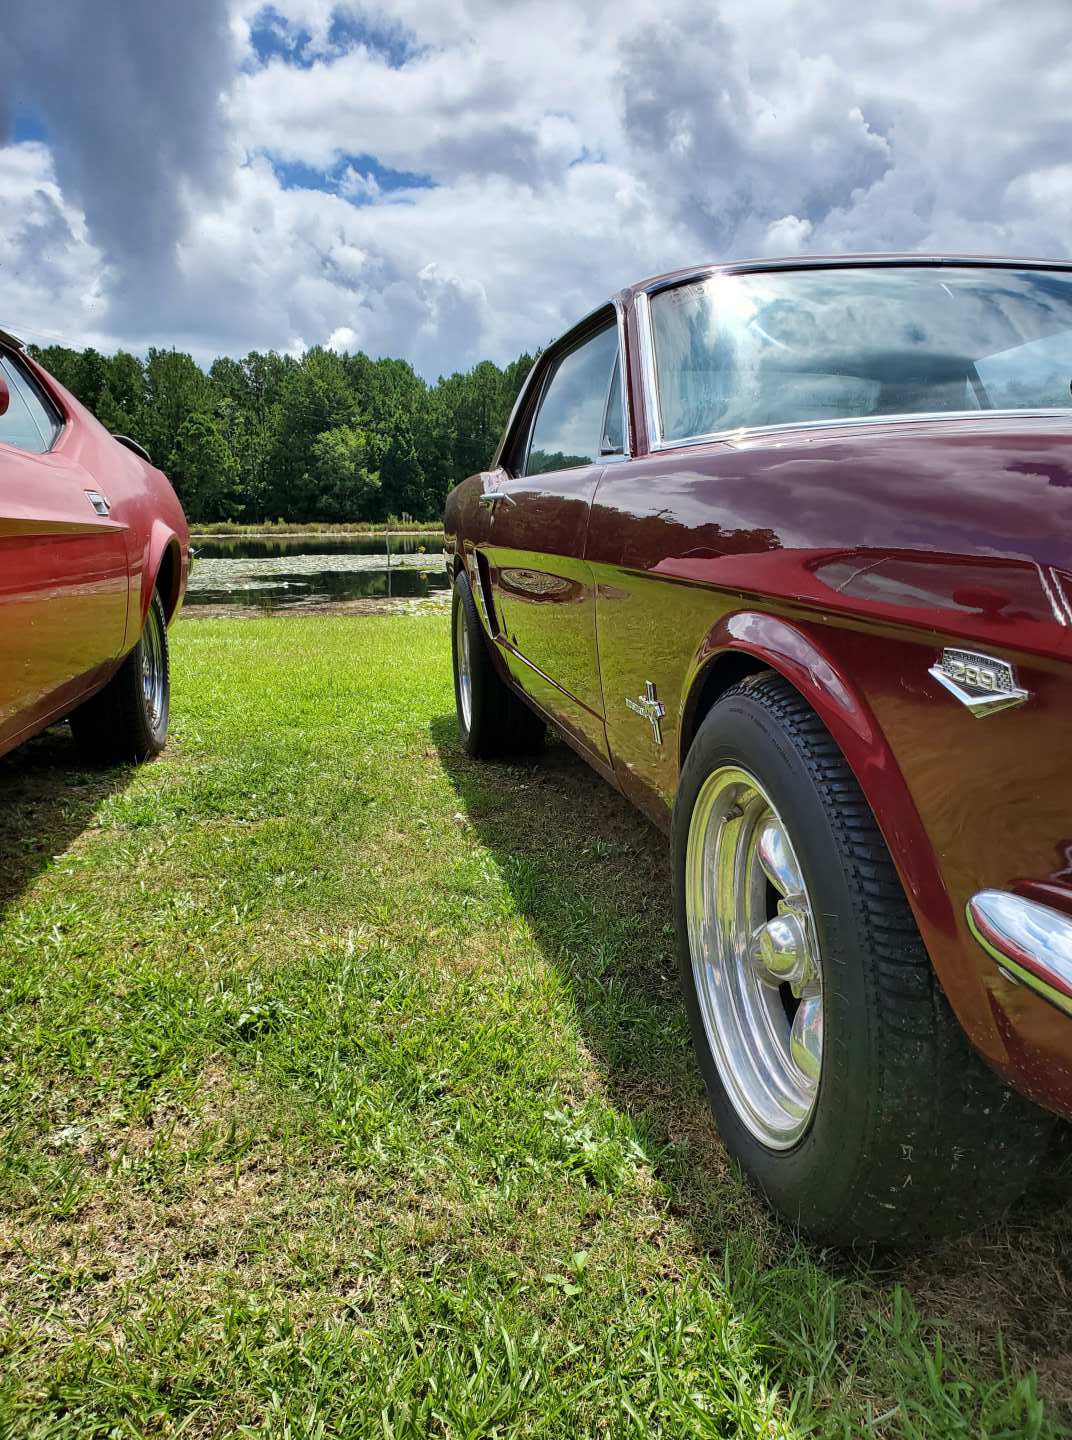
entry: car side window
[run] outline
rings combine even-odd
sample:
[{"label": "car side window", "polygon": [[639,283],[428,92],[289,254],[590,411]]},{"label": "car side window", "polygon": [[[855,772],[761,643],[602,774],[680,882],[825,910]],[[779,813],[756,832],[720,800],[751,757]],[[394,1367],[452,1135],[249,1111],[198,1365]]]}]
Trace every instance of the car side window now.
[{"label": "car side window", "polygon": [[0,372],[7,384],[10,398],[7,410],[0,418],[0,441],[31,453],[43,453],[49,450],[57,438],[61,425],[60,418],[22,366],[9,354],[0,352]]},{"label": "car side window", "polygon": [[621,358],[619,352],[615,358],[610,380],[604,424],[601,451],[603,455],[619,455],[624,453],[624,420],[621,379]]},{"label": "car side window", "polygon": [[618,356],[618,331],[614,322],[567,353],[557,364],[545,385],[533,425],[523,474],[530,475],[591,464],[605,451],[605,430],[613,421],[608,409],[608,387]]}]

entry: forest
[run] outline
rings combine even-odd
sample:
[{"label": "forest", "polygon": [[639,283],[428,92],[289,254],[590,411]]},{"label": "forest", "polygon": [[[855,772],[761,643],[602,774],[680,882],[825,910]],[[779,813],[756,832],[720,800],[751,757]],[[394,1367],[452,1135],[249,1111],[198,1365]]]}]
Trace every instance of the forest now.
[{"label": "forest", "polygon": [[136,439],[172,480],[191,522],[344,521],[400,519],[439,520],[447,492],[463,477],[487,466],[534,357],[524,354],[503,369],[488,360],[429,385],[404,361],[312,348],[299,357],[254,351],[241,360],[221,356],[205,372],[187,352],[150,347],[145,358],[121,351],[113,355],[52,345],[32,348],[33,355],[110,430]]}]

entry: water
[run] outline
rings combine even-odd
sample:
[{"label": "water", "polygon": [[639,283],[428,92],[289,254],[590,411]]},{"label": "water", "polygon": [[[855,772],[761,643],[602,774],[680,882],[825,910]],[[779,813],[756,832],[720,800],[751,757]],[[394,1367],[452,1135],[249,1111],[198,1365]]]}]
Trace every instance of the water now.
[{"label": "water", "polygon": [[307,535],[259,538],[246,536],[195,539],[196,558],[187,592],[186,605],[269,612],[290,608],[315,609],[352,601],[371,602],[429,597],[449,588],[443,562],[443,536],[435,531],[389,535],[375,535]]}]

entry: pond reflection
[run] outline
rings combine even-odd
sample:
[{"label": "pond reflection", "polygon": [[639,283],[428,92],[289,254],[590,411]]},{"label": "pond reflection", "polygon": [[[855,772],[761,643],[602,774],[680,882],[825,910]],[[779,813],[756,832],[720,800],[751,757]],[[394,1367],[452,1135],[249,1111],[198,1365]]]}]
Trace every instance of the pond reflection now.
[{"label": "pond reflection", "polygon": [[331,535],[200,537],[193,540],[196,555],[185,602],[188,607],[207,606],[269,612],[289,608],[313,609],[355,602],[428,597],[448,588],[442,557],[443,535],[433,532],[383,535]]}]

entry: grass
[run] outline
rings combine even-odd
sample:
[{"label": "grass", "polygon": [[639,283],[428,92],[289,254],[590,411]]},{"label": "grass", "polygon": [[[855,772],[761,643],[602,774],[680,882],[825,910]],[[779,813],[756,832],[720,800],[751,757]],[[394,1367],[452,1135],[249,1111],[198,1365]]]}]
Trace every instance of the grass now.
[{"label": "grass", "polygon": [[855,1260],[815,1252],[767,1216],[726,1160],[699,1091],[673,975],[664,840],[558,744],[536,764],[479,767],[460,756],[453,726],[447,617],[430,615],[202,622],[174,632],[173,738],[162,760],[136,771],[80,771],[65,731],[53,731],[0,764],[0,1436],[100,1436],[445,1437],[1053,1437],[1072,1391],[1066,1324],[1070,1216],[1040,1211],[929,1256]]}]

